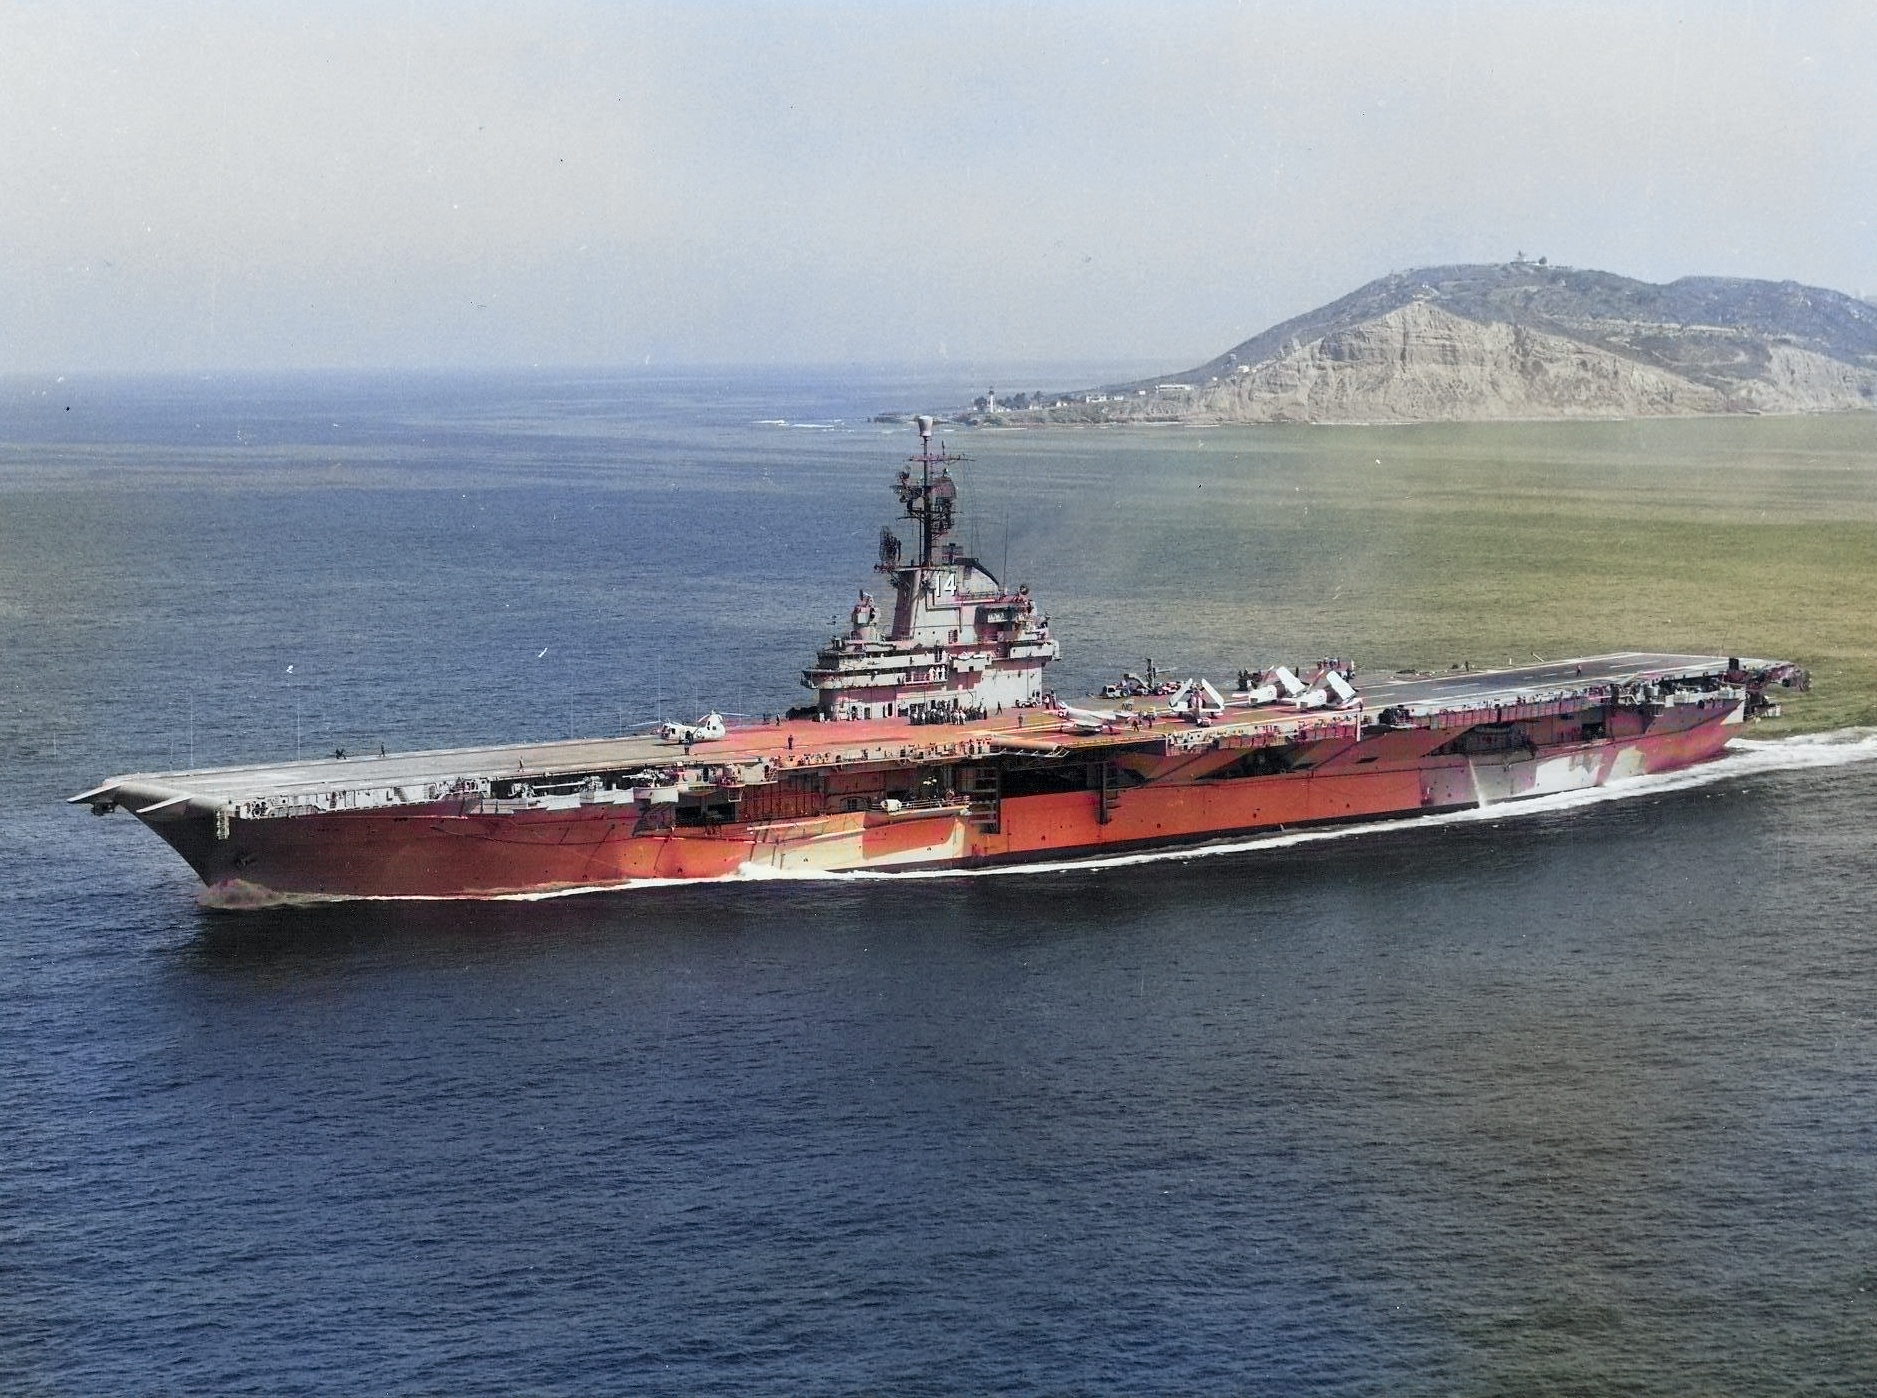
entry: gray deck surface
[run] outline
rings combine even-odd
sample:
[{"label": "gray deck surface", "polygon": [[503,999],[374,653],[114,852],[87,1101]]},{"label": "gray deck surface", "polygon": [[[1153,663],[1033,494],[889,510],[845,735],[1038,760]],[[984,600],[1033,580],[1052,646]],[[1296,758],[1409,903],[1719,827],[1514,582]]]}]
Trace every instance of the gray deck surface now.
[{"label": "gray deck surface", "polygon": [[[1391,706],[1474,705],[1508,701],[1517,696],[1536,697],[1595,685],[1719,673],[1727,669],[1728,657],[1640,652],[1622,652],[1592,657],[1573,658],[1502,670],[1448,671],[1421,678],[1361,674],[1359,688],[1367,709]],[[1770,662],[1750,661],[1749,667]]]},{"label": "gray deck surface", "polygon": [[[262,763],[222,768],[128,775],[114,778],[101,791],[119,783],[217,801],[304,796],[349,789],[418,788],[455,780],[609,771],[756,760],[783,754],[864,750],[870,742],[882,748],[1006,735],[1042,738],[1053,729],[1040,713],[1012,713],[961,725],[914,727],[901,720],[824,724],[806,721],[734,730],[721,742],[698,744],[688,759],[679,745],[644,735]],[[1415,677],[1358,675],[1365,712],[1399,705],[1422,711],[1547,698],[1592,686],[1682,676],[1719,674],[1727,667],[1726,657],[1625,652],[1491,671],[1452,671]],[[1295,711],[1275,706],[1265,710],[1233,710],[1229,721],[1295,719]],[[1113,708],[1113,701],[1090,699],[1089,708]],[[1063,735],[1064,746],[1078,746],[1074,736]],[[1748,661],[1750,669],[1770,662]]]}]

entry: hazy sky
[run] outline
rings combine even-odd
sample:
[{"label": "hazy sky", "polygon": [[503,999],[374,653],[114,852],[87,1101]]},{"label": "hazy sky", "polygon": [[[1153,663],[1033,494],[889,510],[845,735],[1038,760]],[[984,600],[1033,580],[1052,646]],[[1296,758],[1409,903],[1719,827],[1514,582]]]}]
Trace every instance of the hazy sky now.
[{"label": "hazy sky", "polygon": [[1656,280],[1701,273],[1783,278],[1877,294],[1877,4],[1152,4],[353,5],[0,3],[0,370],[81,370],[244,366],[1130,360],[1184,367],[1392,269],[1529,255]]}]

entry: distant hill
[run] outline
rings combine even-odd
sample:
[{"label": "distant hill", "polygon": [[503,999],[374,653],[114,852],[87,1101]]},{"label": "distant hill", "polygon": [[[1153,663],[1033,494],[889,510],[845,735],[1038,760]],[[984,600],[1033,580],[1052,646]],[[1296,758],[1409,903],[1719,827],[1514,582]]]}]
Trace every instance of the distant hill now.
[{"label": "distant hill", "polygon": [[1271,327],[1203,365],[1140,382],[1026,397],[1011,405],[983,404],[968,418],[1013,421],[1380,422],[1611,418],[1722,413],[1803,413],[1877,409],[1877,307],[1840,293],[1790,282],[1692,276],[1661,286],[1600,272],[1518,261],[1505,265],[1429,267],[1383,277],[1326,306]]}]

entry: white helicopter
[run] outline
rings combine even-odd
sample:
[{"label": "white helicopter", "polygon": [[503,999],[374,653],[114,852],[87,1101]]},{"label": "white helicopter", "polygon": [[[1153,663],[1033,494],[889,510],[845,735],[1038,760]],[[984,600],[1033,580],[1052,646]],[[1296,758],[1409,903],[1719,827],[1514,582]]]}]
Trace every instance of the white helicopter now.
[{"label": "white helicopter", "polygon": [[722,714],[712,710],[694,724],[668,722],[660,725],[657,731],[658,737],[667,742],[685,744],[721,740],[726,736],[726,728]]}]

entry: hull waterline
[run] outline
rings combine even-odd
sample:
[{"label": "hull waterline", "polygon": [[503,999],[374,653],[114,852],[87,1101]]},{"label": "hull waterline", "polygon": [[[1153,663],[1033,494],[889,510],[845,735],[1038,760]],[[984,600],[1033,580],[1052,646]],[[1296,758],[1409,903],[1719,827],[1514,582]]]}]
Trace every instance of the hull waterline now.
[{"label": "hull waterline", "polygon": [[[498,898],[620,888],[679,880],[986,866],[1182,845],[1263,831],[1402,817],[1587,789],[1634,777],[1676,770],[1715,758],[1738,728],[1739,703],[1694,707],[1636,736],[1475,755],[1422,751],[1446,730],[1400,730],[1353,737],[1332,734],[1285,751],[1289,760],[1313,759],[1303,771],[1123,784],[1115,758],[1078,762],[1083,789],[1013,795],[991,793],[887,810],[881,796],[860,809],[756,820],[723,820],[646,830],[640,804],[590,800],[503,809],[480,798],[257,818],[203,811],[180,801],[143,817],[202,878],[204,903],[231,908],[355,898]],[[794,769],[849,788],[887,790],[904,765],[857,757],[853,763]],[[955,783],[1000,776],[991,749],[952,743],[968,756],[937,769]]]}]

